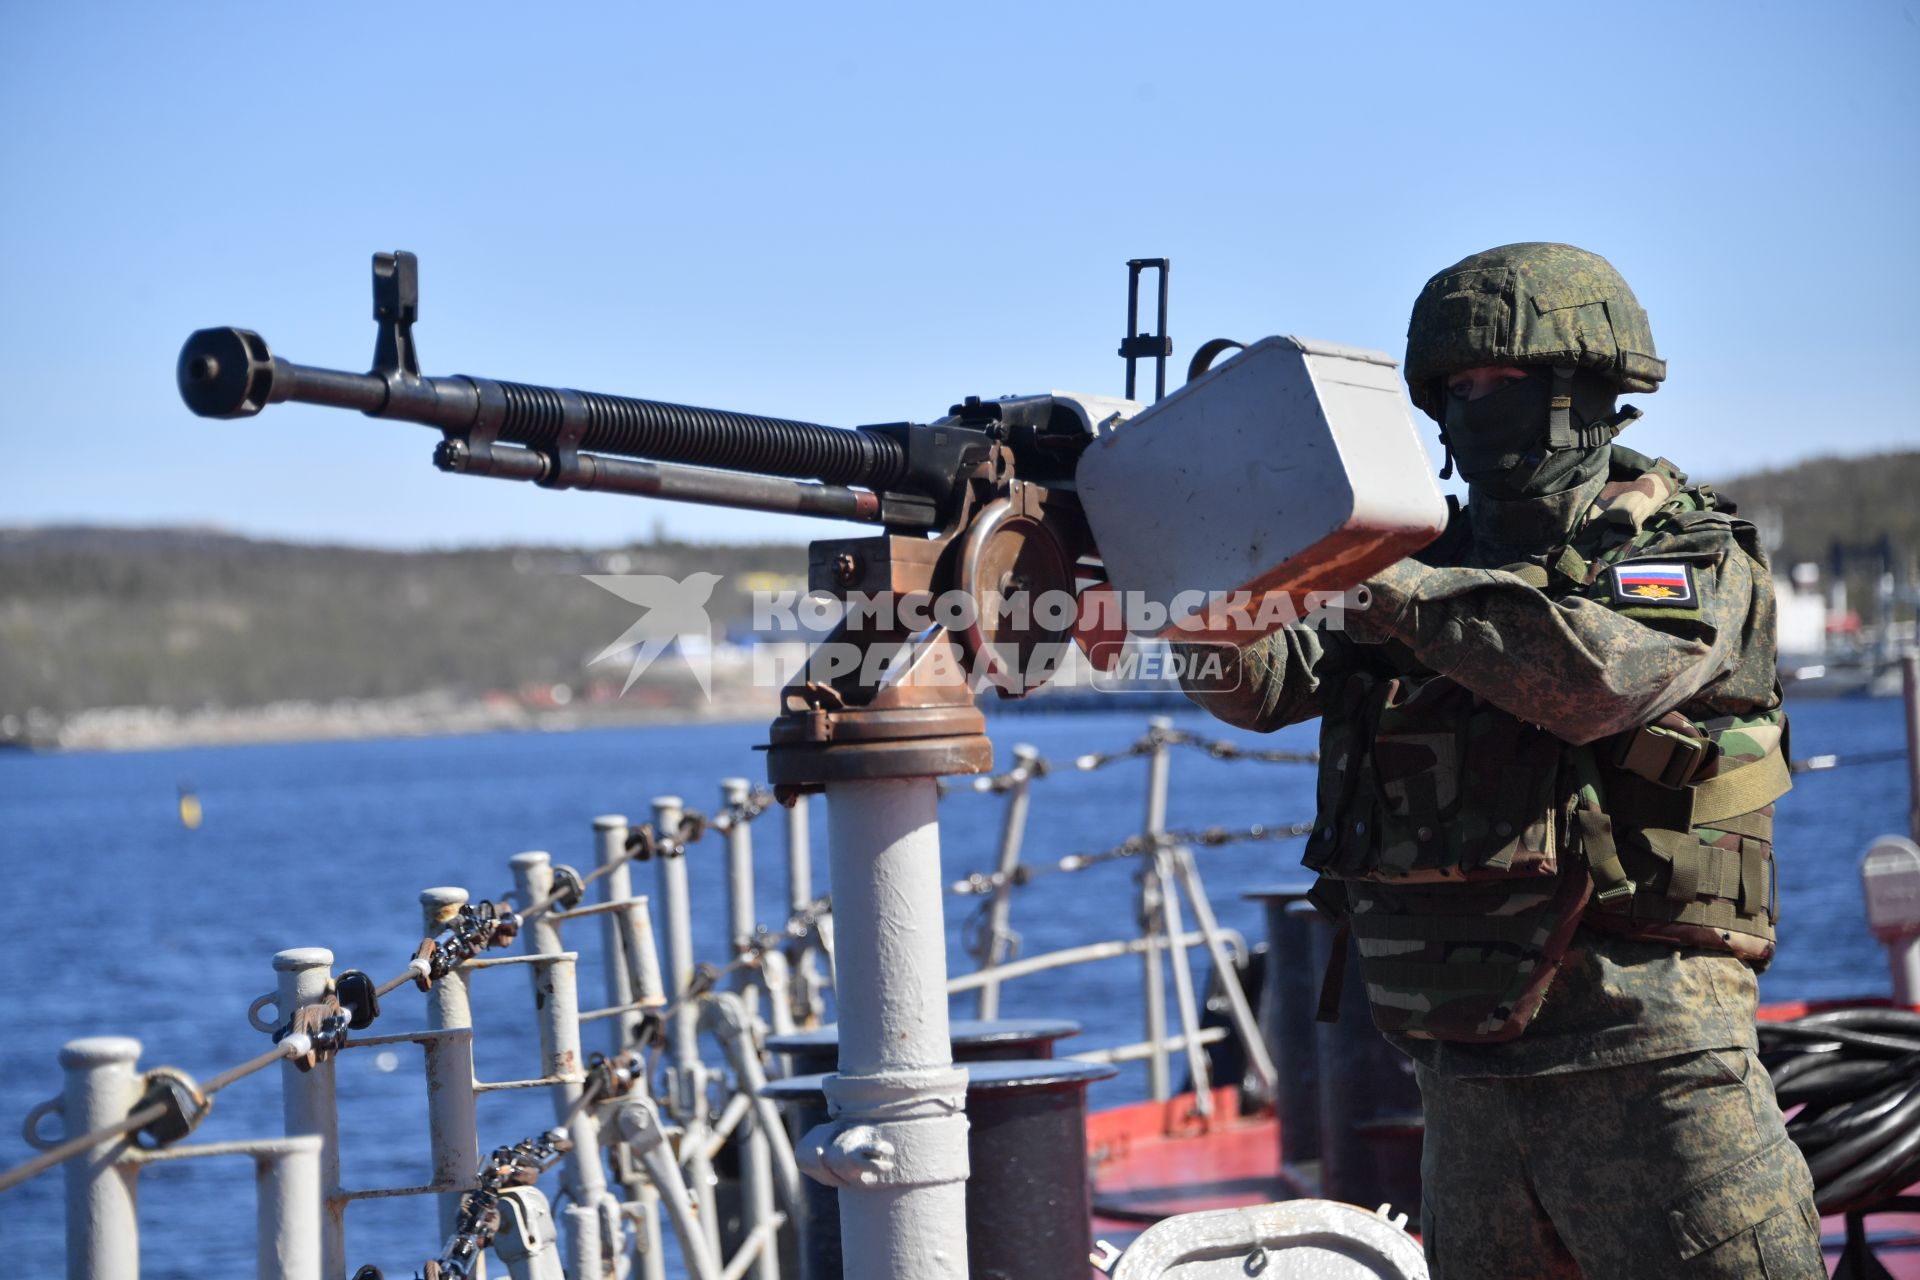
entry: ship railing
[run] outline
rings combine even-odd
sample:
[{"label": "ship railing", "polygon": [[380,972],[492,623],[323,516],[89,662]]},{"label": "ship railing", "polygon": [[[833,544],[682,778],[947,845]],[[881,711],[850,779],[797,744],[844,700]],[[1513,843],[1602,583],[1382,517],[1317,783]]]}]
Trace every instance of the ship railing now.
[{"label": "ship railing", "polygon": [[[66,1167],[71,1274],[107,1278],[137,1269],[139,1233],[132,1188],[139,1169],[153,1160],[248,1154],[261,1166],[259,1274],[344,1280],[347,1274],[346,1207],[360,1201],[432,1195],[446,1249],[436,1263],[440,1275],[483,1277],[490,1242],[516,1278],[665,1276],[663,1229],[670,1227],[692,1280],[779,1280],[777,1232],[797,1214],[802,1186],[791,1140],[773,1103],[758,1096],[771,1070],[764,1036],[819,1024],[833,970],[831,903],[813,896],[806,798],[785,811],[788,920],[777,931],[755,922],[753,822],[772,807],[769,793],[728,778],[711,819],[688,810],[678,797],[656,797],[650,824],[611,814],[592,820],[593,868],[583,876],[538,850],[511,857],[520,955],[480,954],[513,936],[490,934],[434,971],[426,958],[462,919],[491,920],[509,904],[471,903],[467,889],[436,885],[421,892],[423,945],[406,971],[376,989],[381,998],[414,981],[425,988],[425,1025],[416,1031],[339,1033],[318,1053],[289,1048],[298,1037],[193,1091],[195,1098],[280,1061],[285,1138],[143,1149],[129,1130],[167,1068],[140,1073],[138,1041],[112,1037],[68,1045],[68,1091],[30,1116],[30,1131],[57,1111],[69,1136],[120,1126]],[[1243,1040],[1254,1074],[1270,1085],[1273,1070],[1236,973],[1247,943],[1216,920],[1193,859],[1193,847],[1300,834],[1294,827],[1170,832],[1164,820],[1172,750],[1197,746],[1218,757],[1305,759],[1191,738],[1159,721],[1123,751],[1077,758],[1081,770],[1141,759],[1146,767],[1144,830],[1112,848],[1039,865],[1020,861],[1032,781],[1047,767],[1029,747],[1016,751],[1014,768],[977,788],[1007,797],[998,862],[986,896],[987,949],[980,972],[954,978],[955,991],[977,990],[981,1016],[996,1016],[1001,985],[1022,976],[1120,955],[1142,958],[1145,1040],[1075,1054],[1090,1061],[1148,1061],[1156,1099],[1170,1096],[1170,1054],[1186,1055],[1198,1109],[1212,1102],[1205,1048],[1232,1034]],[[344,1187],[334,1058],[339,1051],[419,1046],[426,1089],[431,1173],[424,1186]],[[1086,868],[1137,857],[1140,935],[1022,957],[1011,929],[1011,888],[1037,874]],[[556,1215],[536,1186],[510,1187],[482,1205],[480,1096],[525,1088],[550,1092],[564,1204]],[[526,971],[540,1034],[539,1075],[484,1081],[475,1076],[471,982],[494,969]],[[329,950],[299,947],[275,955],[276,988],[247,1011],[252,1026],[279,1037],[342,1015],[343,980]],[[686,855],[709,831],[725,838],[731,959],[718,966],[695,964]],[[1233,1010],[1232,1029],[1201,1026],[1189,952],[1206,948]],[[582,1008],[579,956],[562,935],[581,927],[600,930],[604,1003]],[[737,1229],[723,1233],[715,1194],[715,1158],[730,1141],[739,1145],[741,1202]],[[582,1028],[603,1023],[609,1055],[585,1054]],[[654,863],[654,895],[635,893],[634,863]],[[1166,1021],[1168,968],[1178,1009],[1177,1032]],[[705,1042],[718,1043],[725,1066],[704,1060]],[[472,1230],[491,1205],[492,1234]],[[65,1139],[31,1137],[44,1150]]]},{"label": "ship railing", "polygon": [[[156,1162],[235,1156],[254,1160],[258,1176],[258,1274],[300,1280],[346,1280],[345,1207],[363,1200],[435,1195],[447,1249],[433,1265],[440,1277],[483,1277],[489,1244],[517,1280],[662,1280],[664,1216],[691,1280],[778,1280],[777,1234],[796,1214],[801,1185],[791,1142],[772,1103],[758,1096],[770,1068],[763,1037],[820,1022],[833,966],[831,903],[813,895],[805,799],[786,811],[788,919],[779,931],[754,923],[752,823],[770,808],[769,794],[729,778],[713,819],[688,811],[676,796],[655,799],[651,824],[610,815],[593,820],[594,868],[583,877],[538,851],[512,857],[517,912],[448,886],[422,891],[423,942],[406,970],[377,988],[358,971],[335,972],[330,951],[301,947],[275,955],[276,989],[248,1010],[253,1027],[276,1035],[275,1047],[198,1085],[174,1068],[139,1069],[140,1042],[112,1035],[71,1041],[62,1051],[63,1093],[29,1112],[25,1134],[41,1155],[0,1175],[0,1193],[57,1164],[64,1164],[69,1275],[94,1280],[137,1274],[140,1248],[136,1193],[140,1171]],[[1007,773],[958,785],[1006,799],[995,868],[950,886],[981,901],[970,927],[978,969],[950,983],[993,1018],[1005,983],[1078,964],[1135,956],[1141,960],[1144,1040],[1075,1054],[1092,1061],[1147,1061],[1155,1099],[1167,1099],[1172,1054],[1187,1057],[1197,1109],[1212,1098],[1205,1048],[1236,1035],[1257,1082],[1270,1089],[1274,1071],[1237,974],[1247,944],[1216,919],[1194,860],[1195,848],[1305,835],[1307,824],[1175,831],[1165,824],[1172,756],[1194,748],[1216,759],[1309,764],[1314,756],[1202,739],[1159,719],[1130,747],[1073,759],[1076,772],[1145,762],[1143,829],[1110,848],[1034,862],[1023,851],[1035,781],[1069,771],[1020,746]],[[422,1049],[432,1173],[423,1186],[348,1188],[341,1185],[336,1053],[406,1044]],[[1079,871],[1134,859],[1139,934],[1023,957],[1012,925],[1015,890],[1038,876]],[[527,972],[540,1033],[540,1075],[487,1082],[475,1077],[470,982],[493,968]],[[276,1064],[281,1065],[284,1137],[210,1143],[184,1142],[216,1093]],[[710,830],[726,838],[731,958],[719,967],[694,965],[686,853]],[[539,1139],[501,1147],[481,1161],[477,1101],[483,1093],[548,1089],[557,1125]],[[345,1034],[349,978],[382,999],[411,982],[427,991],[424,1030]],[[605,1004],[581,1009],[577,951],[565,949],[564,929],[601,929]],[[723,1240],[714,1192],[714,1159],[730,1141],[741,1144],[741,1224]],[[1230,1011],[1229,1028],[1200,1025],[1190,953],[1205,948]],[[563,1161],[561,1231],[539,1187],[502,1178],[546,1168],[548,1156]],[[1872,753],[1795,762],[1795,772],[1885,762]],[[602,1022],[611,1054],[583,1056],[582,1027]],[[656,897],[634,893],[633,863],[654,862]],[[702,1040],[718,1042],[726,1067],[703,1061]],[[519,928],[521,955],[480,954],[509,941]],[[1170,971],[1179,1027],[1165,1019]],[[1909,693],[1909,721],[1920,726],[1920,696]],[[1910,663],[1909,688],[1920,688],[1920,663]],[[654,1071],[654,1049],[665,1048],[666,1070]]]},{"label": "ship railing", "polygon": [[[1003,984],[1021,977],[1130,956],[1141,957],[1142,1041],[1074,1053],[1074,1059],[1097,1062],[1145,1061],[1152,1100],[1165,1103],[1172,1095],[1172,1055],[1184,1055],[1196,1114],[1211,1115],[1213,1096],[1207,1045],[1237,1037],[1257,1096],[1270,1101],[1278,1091],[1278,1076],[1240,974],[1249,952],[1243,937],[1219,924],[1194,857],[1194,846],[1297,837],[1306,834],[1311,824],[1170,832],[1166,820],[1173,750],[1196,748],[1215,758],[1278,764],[1314,764],[1316,753],[1250,748],[1181,731],[1167,717],[1155,717],[1145,735],[1123,750],[1077,756],[1070,767],[1082,773],[1142,759],[1146,769],[1142,831],[1107,849],[1069,855],[1041,865],[1023,860],[1034,782],[1066,771],[1027,745],[1016,746],[1010,771],[959,785],[1005,797],[995,871],[954,882],[949,892],[983,898],[967,930],[976,971],[949,980],[949,994],[975,993],[976,1017],[997,1018]],[[1041,874],[1081,871],[1120,859],[1137,859],[1136,936],[1083,944],[1030,956],[1017,956],[1019,937],[1010,924],[1015,890]],[[1202,1026],[1190,954],[1198,946],[1208,952],[1217,988],[1227,1001],[1230,1028]],[[1166,991],[1170,972],[1179,1030],[1168,1031]],[[1185,927],[1189,910],[1197,928]]]}]

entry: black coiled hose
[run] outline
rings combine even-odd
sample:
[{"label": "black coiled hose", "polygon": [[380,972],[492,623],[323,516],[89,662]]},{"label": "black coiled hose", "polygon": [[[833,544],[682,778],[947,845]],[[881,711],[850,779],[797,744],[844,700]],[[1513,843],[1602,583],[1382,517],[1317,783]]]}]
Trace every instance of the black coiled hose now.
[{"label": "black coiled hose", "polygon": [[1761,1059],[1767,1066],[1783,1111],[1801,1108],[1787,1123],[1787,1131],[1805,1155],[1815,1183],[1815,1201],[1822,1214],[1867,1212],[1920,1180],[1920,1014],[1894,1008],[1848,1008],[1815,1013],[1794,1021],[1758,1023]]},{"label": "black coiled hose", "polygon": [[551,388],[499,381],[506,405],[499,432],[501,439],[538,448],[551,447],[576,414],[581,431],[576,446],[582,450],[886,490],[897,484],[906,472],[906,452],[897,442],[873,432],[590,392],[564,392]]}]

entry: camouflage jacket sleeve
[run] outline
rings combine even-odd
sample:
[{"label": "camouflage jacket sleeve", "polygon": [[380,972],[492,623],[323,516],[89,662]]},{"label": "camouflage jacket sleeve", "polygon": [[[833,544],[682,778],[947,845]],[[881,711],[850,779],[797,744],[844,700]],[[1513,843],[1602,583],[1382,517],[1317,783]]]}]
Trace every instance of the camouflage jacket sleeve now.
[{"label": "camouflage jacket sleeve", "polygon": [[1301,624],[1288,625],[1245,647],[1194,645],[1175,646],[1184,653],[1226,650],[1226,660],[1213,675],[1182,679],[1182,686],[1190,699],[1217,718],[1235,726],[1265,732],[1321,714],[1329,688],[1337,688],[1352,664],[1353,648],[1344,635]]},{"label": "camouflage jacket sleeve", "polygon": [[1573,596],[1557,601],[1505,570],[1430,567],[1405,559],[1370,581],[1371,606],[1347,615],[1348,636],[1363,643],[1394,641],[1406,646],[1420,664],[1465,686],[1501,708],[1574,744],[1586,743],[1650,721],[1694,698],[1702,689],[1734,669],[1763,662],[1771,685],[1772,641],[1769,610],[1759,595],[1771,589],[1764,572],[1730,540],[1718,561],[1693,563],[1698,605],[1689,609],[1635,609],[1632,617],[1599,600]]}]

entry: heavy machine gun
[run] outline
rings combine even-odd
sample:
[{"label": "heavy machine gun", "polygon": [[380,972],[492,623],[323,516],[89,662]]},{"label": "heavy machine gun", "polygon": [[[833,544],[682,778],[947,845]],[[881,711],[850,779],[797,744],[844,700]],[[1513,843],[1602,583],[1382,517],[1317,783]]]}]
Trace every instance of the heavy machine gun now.
[{"label": "heavy machine gun", "polygon": [[[888,423],[855,429],[465,375],[422,375],[413,330],[419,314],[418,263],[413,253],[375,254],[372,285],[377,335],[372,369],[358,373],[299,365],[274,354],[258,333],[235,328],[199,329],[184,344],[176,370],[182,398],[201,417],[244,418],[282,401],[326,405],[438,428],[444,434],[432,456],[443,471],[753,510],[827,517],[882,527],[878,537],[816,541],[810,552],[809,587],[835,595],[989,600],[1067,592],[1101,576],[1096,550],[1073,488],[1076,461],[1095,435],[1143,409],[1130,399],[1058,394],[966,400],[932,423]],[[840,657],[812,664],[786,691],[772,737],[771,781],[789,793],[843,778],[985,771],[992,761],[972,692],[986,684],[1015,698],[1042,684],[1066,652],[1072,620],[1038,621],[1025,609],[1007,626],[1001,610],[984,606],[968,621],[922,629],[842,627],[822,649]],[[1159,270],[1158,334],[1129,333],[1121,348],[1131,389],[1137,359],[1156,359],[1156,384],[1165,388],[1167,261],[1130,261],[1129,329],[1136,329],[1141,271]],[[885,651],[884,681],[872,661],[847,661],[849,644],[857,657]]]},{"label": "heavy machine gun", "polygon": [[418,315],[418,265],[414,254],[377,254],[374,261],[374,312],[378,330],[373,367],[364,374],[299,365],[273,354],[259,334],[235,328],[204,329],[189,336],[177,372],[182,396],[196,414],[218,418],[251,417],[269,404],[291,401],[332,406],[439,428],[446,434],[433,459],[446,472],[531,481],[547,487],[599,490],[740,508],[831,517],[912,533],[942,528],[959,512],[964,481],[992,462],[996,447],[1007,450],[1034,480],[1070,478],[1074,460],[1090,434],[1089,413],[1118,411],[1125,402],[1043,395],[988,402],[971,399],[931,426],[899,422],[850,430],[813,423],[462,375],[422,376],[413,331]]}]

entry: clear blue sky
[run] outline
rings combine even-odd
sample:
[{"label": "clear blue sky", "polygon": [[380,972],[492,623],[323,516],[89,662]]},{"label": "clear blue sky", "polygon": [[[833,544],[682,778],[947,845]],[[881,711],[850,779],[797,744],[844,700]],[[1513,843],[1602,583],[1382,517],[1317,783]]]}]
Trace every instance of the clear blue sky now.
[{"label": "clear blue sky", "polygon": [[935,416],[959,397],[1064,388],[1118,392],[1125,257],[1171,255],[1177,360],[1208,336],[1294,332],[1400,352],[1410,298],[1428,274],[1470,252],[1515,239],[1569,240],[1611,257],[1648,307],[1672,376],[1627,440],[1706,477],[1822,454],[1920,445],[1915,325],[1920,276],[1920,36],[1913,2],[1736,4],[837,5],[7,5],[0,9],[0,376],[0,522],[212,523],[246,532],[398,546],[525,540],[601,543],[664,528],[690,537],[817,536],[833,526],[444,476],[430,467],[431,431],[297,406],[231,424],[193,419],[173,391],[177,347],[192,328],[236,323],[296,361],[364,369],[371,354],[368,255],[401,246],[422,255],[421,351],[427,372],[473,372],[847,424]]}]

